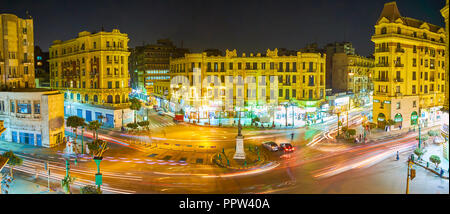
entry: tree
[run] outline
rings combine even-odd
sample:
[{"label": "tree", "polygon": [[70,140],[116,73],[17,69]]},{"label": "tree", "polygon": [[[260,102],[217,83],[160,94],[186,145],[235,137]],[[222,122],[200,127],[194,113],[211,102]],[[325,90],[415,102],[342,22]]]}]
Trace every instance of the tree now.
[{"label": "tree", "polygon": [[138,128],[138,124],[134,123],[131,123],[127,124],[127,127],[133,129],[137,129]]},{"label": "tree", "polygon": [[135,113],[141,109],[141,102],[140,100],[136,98],[133,98],[129,100],[131,104],[130,105],[130,109],[134,110],[134,123],[136,123],[136,121],[137,113]]},{"label": "tree", "polygon": [[88,144],[88,146],[94,157],[102,157],[104,152],[110,148],[107,146],[107,142],[106,142],[102,140],[94,140],[92,143]]},{"label": "tree", "polygon": [[75,133],[75,142],[77,145],[77,138],[78,136],[77,131],[78,127],[80,127],[85,126],[85,122],[84,118],[83,118],[76,116],[70,116],[67,118],[66,125],[72,128],[74,133]]},{"label": "tree", "polygon": [[97,120],[92,120],[94,121],[90,121],[87,127],[88,129],[93,131],[93,135],[96,141],[98,138],[98,129],[100,129],[101,125],[101,123]]},{"label": "tree", "polygon": [[75,181],[75,177],[71,177],[70,175],[65,177],[61,180],[61,185],[64,191],[69,194],[71,193],[70,188],[70,184],[71,184]]},{"label": "tree", "polygon": [[430,130],[430,132],[429,130],[427,134],[430,136],[434,137],[439,136],[439,132],[438,131]]},{"label": "tree", "polygon": [[17,156],[10,150],[11,151],[5,152],[2,155],[2,157],[9,159],[7,163],[10,167],[10,175],[13,179],[13,169],[15,166],[19,166],[23,164],[23,159]]},{"label": "tree", "polygon": [[80,189],[80,193],[83,194],[102,194],[102,191],[96,188],[98,187],[91,185],[87,185],[81,188]]},{"label": "tree", "polygon": [[424,150],[419,148],[417,148],[414,150],[414,154],[416,154],[419,158],[419,160],[424,153]]},{"label": "tree", "polygon": [[148,131],[148,127],[150,123],[148,122],[150,121],[141,121],[137,123],[139,124],[138,125],[141,127],[145,127]]},{"label": "tree", "polygon": [[354,129],[348,129],[347,131],[348,135],[352,136],[356,135],[356,130]]},{"label": "tree", "polygon": [[440,157],[436,155],[431,155],[429,159],[430,161],[436,165],[436,170],[441,162]]}]

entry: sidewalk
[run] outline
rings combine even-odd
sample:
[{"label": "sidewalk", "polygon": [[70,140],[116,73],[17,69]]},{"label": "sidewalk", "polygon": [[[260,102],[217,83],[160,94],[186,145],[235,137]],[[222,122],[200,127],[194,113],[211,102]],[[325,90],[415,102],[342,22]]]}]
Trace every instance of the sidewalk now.
[{"label": "sidewalk", "polygon": [[46,157],[49,155],[53,155],[57,154],[58,151],[63,151],[66,145],[62,145],[62,144],[52,148],[38,147],[32,145],[16,143],[12,142],[2,141],[0,139],[0,153],[11,150],[15,153],[18,154],[29,154],[33,156],[39,156]]},{"label": "sidewalk", "polygon": [[[370,134],[367,134],[367,141],[370,142],[387,139],[390,139],[400,137],[409,133],[416,133],[418,136],[418,130],[414,131],[410,131],[409,129],[405,128],[401,130],[392,130],[387,132],[383,130],[379,129],[375,129],[371,131],[370,130]],[[441,125],[434,125],[436,126],[422,128],[421,131],[421,135],[427,135],[428,130],[439,129]]]}]

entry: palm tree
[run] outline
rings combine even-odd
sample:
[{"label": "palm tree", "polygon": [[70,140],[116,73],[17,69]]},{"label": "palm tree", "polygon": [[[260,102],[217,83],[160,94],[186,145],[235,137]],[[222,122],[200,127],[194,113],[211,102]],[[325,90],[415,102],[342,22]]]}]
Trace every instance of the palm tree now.
[{"label": "palm tree", "polygon": [[76,116],[71,116],[67,118],[66,125],[72,128],[75,134],[75,143],[77,143],[77,138],[78,136],[77,131],[78,127],[81,127],[85,125],[84,118],[83,118]]},{"label": "palm tree", "polygon": [[134,123],[136,123],[136,116],[137,118],[136,112],[140,110],[141,108],[141,102],[140,100],[136,98],[132,98],[131,100],[130,98],[130,109],[134,110]]},{"label": "palm tree", "polygon": [[9,159],[7,163],[9,166],[10,164],[10,175],[13,179],[13,169],[15,166],[19,166],[22,165],[23,161],[24,160],[17,156],[10,150],[11,151],[5,152],[1,155],[1,156],[7,159]]},{"label": "palm tree", "polygon": [[98,130],[101,126],[101,123],[97,120],[92,120],[94,121],[90,121],[87,127],[88,130],[92,130],[93,131],[93,135],[96,141],[98,138]]}]

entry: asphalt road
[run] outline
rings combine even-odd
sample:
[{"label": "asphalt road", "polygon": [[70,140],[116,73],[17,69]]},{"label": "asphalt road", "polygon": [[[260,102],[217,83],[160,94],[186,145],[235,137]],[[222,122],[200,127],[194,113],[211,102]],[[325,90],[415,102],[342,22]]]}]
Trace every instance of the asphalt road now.
[{"label": "asphalt road", "polygon": [[[170,124],[170,119],[152,114],[151,119],[153,124],[160,125],[152,129],[151,134],[139,138],[140,144],[136,143],[136,137],[117,132],[107,131],[100,132],[100,137],[110,142],[111,149],[107,151],[101,165],[101,170],[104,176],[102,189],[107,193],[339,193],[387,193],[400,194],[404,193],[406,178],[406,158],[414,148],[416,144],[414,132],[400,139],[357,145],[345,143],[336,143],[334,139],[336,124],[335,120],[328,123],[307,128],[279,130],[244,129],[245,145],[257,145],[264,141],[287,142],[292,142],[297,149],[294,153],[288,154],[274,153],[270,154],[272,162],[253,170],[236,171],[215,167],[210,161],[213,154],[223,148],[231,148],[235,146],[236,128],[213,128],[182,124]],[[66,174],[62,153],[41,157],[22,155],[25,159],[24,166],[14,168],[28,176],[36,174],[36,168],[40,169],[40,178],[47,177],[43,169],[43,159],[49,160],[52,172],[53,186],[57,187],[61,178]],[[417,178],[411,185],[411,193],[448,193],[448,180],[443,180],[423,170],[418,169]],[[71,164],[71,175],[77,178],[74,185],[77,187],[93,183],[96,165],[89,157],[80,158],[77,165]],[[350,113],[351,122],[360,123],[360,110]],[[395,155],[398,150],[402,155],[400,161],[395,161]],[[44,178],[38,182],[47,182]],[[295,138],[291,141],[291,133]],[[85,134],[89,138],[89,131]]]}]

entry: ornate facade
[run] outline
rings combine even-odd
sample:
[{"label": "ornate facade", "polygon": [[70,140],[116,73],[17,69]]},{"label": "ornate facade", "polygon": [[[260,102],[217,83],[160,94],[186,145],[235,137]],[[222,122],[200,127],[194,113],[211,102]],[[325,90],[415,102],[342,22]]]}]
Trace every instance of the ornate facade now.
[{"label": "ornate facade", "polygon": [[412,125],[417,125],[419,116],[423,126],[440,118],[438,106],[442,106],[444,102],[445,84],[444,86],[445,72],[445,43],[446,38],[444,28],[411,18],[401,16],[395,1],[385,4],[382,12],[375,26],[375,34],[371,37],[375,45],[375,62],[373,112],[373,120],[381,127],[385,127],[387,120],[393,120],[396,127],[408,127]]}]

